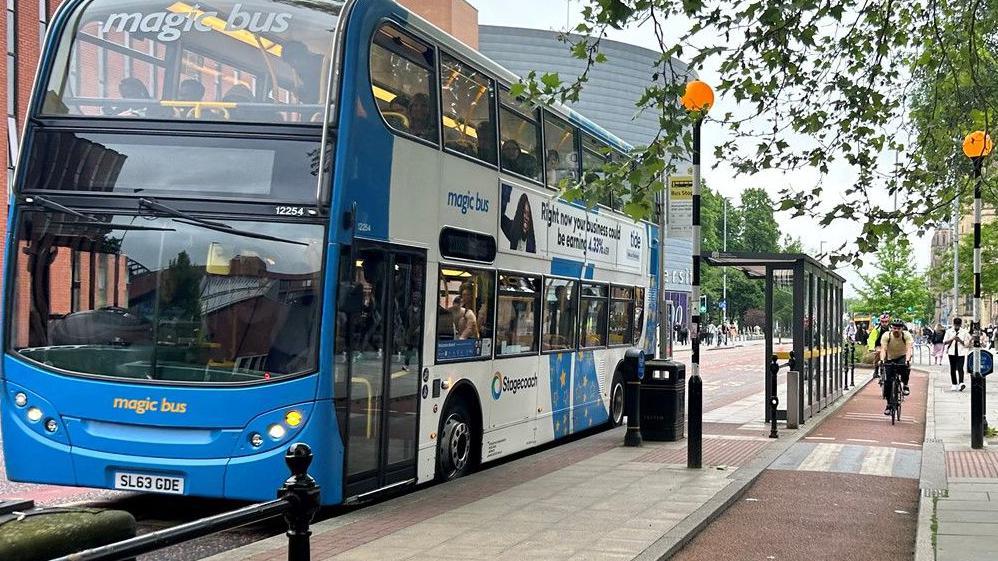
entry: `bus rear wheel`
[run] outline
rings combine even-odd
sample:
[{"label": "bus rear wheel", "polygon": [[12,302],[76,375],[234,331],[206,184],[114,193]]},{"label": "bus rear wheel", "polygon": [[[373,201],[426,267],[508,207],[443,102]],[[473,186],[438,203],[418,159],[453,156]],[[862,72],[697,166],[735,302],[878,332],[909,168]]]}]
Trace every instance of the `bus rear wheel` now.
[{"label": "bus rear wheel", "polygon": [[625,388],[622,379],[619,373],[615,373],[611,382],[609,398],[609,423],[611,427],[621,426],[624,416]]},{"label": "bus rear wheel", "polygon": [[447,406],[442,417],[441,428],[439,434],[437,456],[437,472],[440,480],[445,481],[458,478],[472,472],[476,463],[474,455],[476,438],[475,430],[470,413],[464,403],[458,401]]}]

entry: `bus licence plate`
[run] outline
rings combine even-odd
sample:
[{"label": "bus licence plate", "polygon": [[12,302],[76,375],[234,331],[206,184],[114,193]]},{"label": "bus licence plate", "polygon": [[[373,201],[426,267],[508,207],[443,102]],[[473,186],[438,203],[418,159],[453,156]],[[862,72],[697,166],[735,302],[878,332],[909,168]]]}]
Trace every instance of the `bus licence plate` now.
[{"label": "bus licence plate", "polygon": [[180,477],[161,476],[137,473],[121,472],[115,472],[114,488],[117,489],[182,495],[184,492],[184,479]]}]

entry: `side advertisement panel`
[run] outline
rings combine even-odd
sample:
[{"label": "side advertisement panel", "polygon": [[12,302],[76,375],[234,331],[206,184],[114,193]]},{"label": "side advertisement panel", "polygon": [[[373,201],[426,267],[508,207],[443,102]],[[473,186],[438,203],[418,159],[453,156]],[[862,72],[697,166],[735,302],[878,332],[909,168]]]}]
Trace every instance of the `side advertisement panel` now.
[{"label": "side advertisement panel", "polygon": [[538,253],[564,257],[579,261],[592,262],[615,268],[637,272],[641,269],[642,253],[648,244],[644,226],[593,211],[559,200],[537,194],[527,189],[502,181],[500,185],[499,251],[507,253],[530,254]]}]

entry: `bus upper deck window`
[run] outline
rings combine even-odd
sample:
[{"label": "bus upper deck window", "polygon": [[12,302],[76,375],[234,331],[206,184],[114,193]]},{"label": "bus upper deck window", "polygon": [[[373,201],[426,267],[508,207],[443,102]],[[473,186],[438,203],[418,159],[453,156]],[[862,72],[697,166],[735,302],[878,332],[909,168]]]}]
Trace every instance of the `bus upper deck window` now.
[{"label": "bus upper deck window", "polygon": [[322,121],[330,66],[331,39],[343,2],[298,4],[261,0],[219,0],[208,6],[183,0],[141,4],[132,0],[96,0],[81,4],[61,38],[43,106],[43,114],[120,118],[281,123]]}]

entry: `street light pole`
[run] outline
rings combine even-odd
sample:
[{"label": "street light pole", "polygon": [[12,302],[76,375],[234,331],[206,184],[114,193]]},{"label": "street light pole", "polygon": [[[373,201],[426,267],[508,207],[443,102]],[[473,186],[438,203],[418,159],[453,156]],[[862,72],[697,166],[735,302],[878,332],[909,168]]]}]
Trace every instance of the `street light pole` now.
[{"label": "street light pole", "polygon": [[[722,301],[724,306],[722,309],[722,324],[726,326],[728,322],[727,319],[727,267],[723,267]],[[722,196],[723,210],[723,234],[722,249],[725,253],[727,250],[727,198]]]},{"label": "street light pole", "polygon": [[[714,95],[709,85],[698,80],[687,83],[682,100],[683,106],[694,115],[693,136],[693,187],[692,202],[693,206],[692,227],[692,302],[699,302],[700,290],[701,231],[700,226],[701,189],[700,134],[703,117],[713,104]],[[702,468],[702,381],[699,374],[700,350],[699,340],[701,319],[698,306],[691,317],[692,332],[691,373],[689,384],[688,419],[689,426],[687,448],[688,468]]]},{"label": "street light pole", "polygon": [[959,315],[958,306],[959,292],[958,281],[959,259],[959,232],[960,210],[959,195],[958,191],[953,203],[951,241],[953,256],[953,274],[952,303],[950,313],[950,323],[952,323],[952,319]]},{"label": "street light pole", "polygon": [[981,214],[982,204],[981,200],[982,172],[984,157],[988,155],[992,148],[992,141],[984,131],[975,131],[964,138],[963,151],[972,160],[974,168],[974,212],[973,238],[974,245],[973,256],[974,278],[973,319],[971,326],[973,363],[971,374],[971,446],[976,450],[984,447],[984,433],[986,429],[985,406],[986,385],[981,372],[981,348],[980,344],[981,326]]}]

